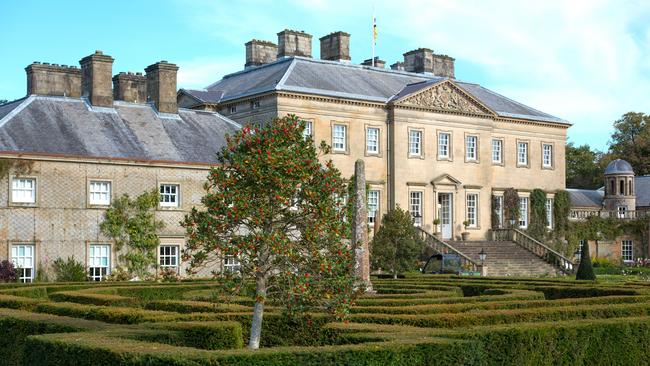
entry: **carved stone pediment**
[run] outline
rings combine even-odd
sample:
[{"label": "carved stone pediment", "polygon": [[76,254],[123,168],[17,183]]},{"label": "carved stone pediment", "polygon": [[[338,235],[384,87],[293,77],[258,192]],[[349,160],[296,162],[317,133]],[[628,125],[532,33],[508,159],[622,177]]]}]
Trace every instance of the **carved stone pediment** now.
[{"label": "carved stone pediment", "polygon": [[434,188],[438,187],[447,186],[453,186],[457,188],[461,186],[462,185],[461,181],[448,174],[442,174],[436,178],[431,181],[431,183],[434,187]]},{"label": "carved stone pediment", "polygon": [[463,113],[483,115],[494,115],[491,111],[479,103],[466,93],[458,88],[451,81],[445,81],[431,86],[410,96],[406,96],[395,104],[402,106],[410,106],[443,111]]}]

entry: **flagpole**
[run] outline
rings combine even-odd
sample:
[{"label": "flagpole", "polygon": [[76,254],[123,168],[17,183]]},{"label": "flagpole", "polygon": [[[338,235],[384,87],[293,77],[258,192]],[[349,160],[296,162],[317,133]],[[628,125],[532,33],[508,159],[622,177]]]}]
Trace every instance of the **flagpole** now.
[{"label": "flagpole", "polygon": [[375,7],[373,3],[373,25],[372,32],[373,30],[372,37],[372,54],[371,63],[372,67],[375,67],[375,54],[376,34],[376,24]]}]

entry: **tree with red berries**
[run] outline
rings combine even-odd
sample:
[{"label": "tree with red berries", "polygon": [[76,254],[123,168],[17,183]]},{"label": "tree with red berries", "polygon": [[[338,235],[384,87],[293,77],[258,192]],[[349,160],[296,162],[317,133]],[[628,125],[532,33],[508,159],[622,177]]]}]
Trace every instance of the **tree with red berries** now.
[{"label": "tree with red berries", "polygon": [[297,314],[311,308],[327,309],[338,318],[343,318],[348,312],[354,289],[354,250],[349,243],[349,224],[346,217],[346,182],[330,160],[321,164],[318,157],[329,152],[329,148],[324,142],[317,149],[311,138],[303,138],[304,123],[294,115],[274,120],[261,128],[246,126],[234,135],[227,137],[227,145],[217,155],[218,165],[210,170],[206,187],[207,192],[202,199],[203,209],[193,208],[182,223],[187,231],[188,240],[183,257],[190,262],[190,270],[234,256],[240,263],[240,271],[235,277],[227,273],[217,274],[226,283],[235,284],[229,288],[233,293],[245,287],[247,283],[255,282],[255,303],[248,348],[259,349],[265,303],[269,300],[280,306],[289,314]]}]

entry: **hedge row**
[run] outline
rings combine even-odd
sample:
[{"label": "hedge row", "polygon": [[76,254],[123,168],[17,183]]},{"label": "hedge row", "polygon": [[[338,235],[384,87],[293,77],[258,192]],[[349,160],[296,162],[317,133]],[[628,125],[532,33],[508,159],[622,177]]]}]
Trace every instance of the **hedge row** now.
[{"label": "hedge row", "polygon": [[557,307],[576,305],[615,304],[638,303],[648,302],[650,298],[639,296],[612,296],[610,297],[584,298],[571,298],[556,300],[542,300],[496,301],[453,304],[423,304],[403,306],[356,306],[351,309],[352,313],[370,313],[393,314],[424,314],[447,313],[456,313],[481,310],[524,309],[536,308]]},{"label": "hedge row", "polygon": [[71,334],[43,335],[27,337],[26,364],[38,366],[69,365],[89,366],[104,365],[245,365],[249,366],[266,365],[276,366],[295,365],[378,365],[385,366],[418,365],[422,364],[451,365],[624,365],[645,364],[650,356],[650,317],[609,320],[577,321],[501,327],[484,327],[460,332],[444,334],[448,339],[435,338],[418,334],[418,338],[331,347],[281,347],[256,351],[232,350],[215,352],[170,346],[151,347],[150,343],[127,339],[111,338],[101,333],[91,333],[83,338]]},{"label": "hedge row", "polygon": [[222,349],[236,349],[243,348],[243,343],[242,328],[240,323],[232,321],[206,321],[201,322],[177,322],[148,325],[157,331],[151,334],[155,337],[151,341],[159,341],[160,335],[159,330],[171,330],[173,335],[168,343],[180,346],[211,350]]},{"label": "hedge row", "polygon": [[637,316],[645,316],[650,314],[650,303],[641,303],[639,304],[590,305],[527,309],[501,310],[492,310],[462,313],[448,313],[424,315],[384,314],[351,314],[350,320],[356,322],[384,324],[409,325],[418,327],[441,328],[450,328],[483,325],[506,324],[528,322],[534,322],[557,321],[575,319],[588,319],[630,317]]},{"label": "hedge row", "polygon": [[364,297],[357,300],[356,303],[359,306],[400,306],[426,304],[448,304],[471,303],[488,302],[504,300],[540,300],[545,298],[541,292],[537,292],[524,290],[511,290],[502,295],[488,295],[469,297],[417,297],[413,296],[398,298],[368,297]]},{"label": "hedge row", "polygon": [[107,323],[120,324],[136,324],[145,322],[168,321],[172,321],[178,319],[178,314],[170,312],[146,310],[136,308],[124,307],[102,306],[63,302],[49,302],[38,304],[34,309],[35,312],[73,317],[91,320],[99,320]]},{"label": "hedge row", "polygon": [[[215,312],[219,313],[228,312],[243,312],[248,311],[252,312],[252,308],[247,306],[236,304],[223,304],[206,302],[194,301],[170,300],[163,300],[161,301],[151,301],[145,304],[145,309],[167,311],[181,313],[206,312],[214,313]],[[264,311],[271,310],[267,306]]]},{"label": "hedge row", "polygon": [[63,302],[70,302],[82,304],[87,304],[103,306],[104,305],[115,305],[120,306],[127,305],[135,305],[138,303],[137,299],[118,295],[108,294],[88,293],[77,291],[63,291],[50,294],[49,298],[54,301]]}]

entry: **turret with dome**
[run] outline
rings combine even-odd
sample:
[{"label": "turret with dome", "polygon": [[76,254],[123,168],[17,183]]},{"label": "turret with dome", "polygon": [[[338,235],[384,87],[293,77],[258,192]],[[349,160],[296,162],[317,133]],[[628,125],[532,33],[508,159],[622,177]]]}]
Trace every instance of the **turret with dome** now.
[{"label": "turret with dome", "polygon": [[605,209],[611,211],[617,211],[619,216],[625,216],[627,212],[636,208],[635,184],[634,185],[635,175],[632,166],[626,161],[622,159],[615,159],[609,163],[605,170],[605,183],[605,193],[603,203]]}]

